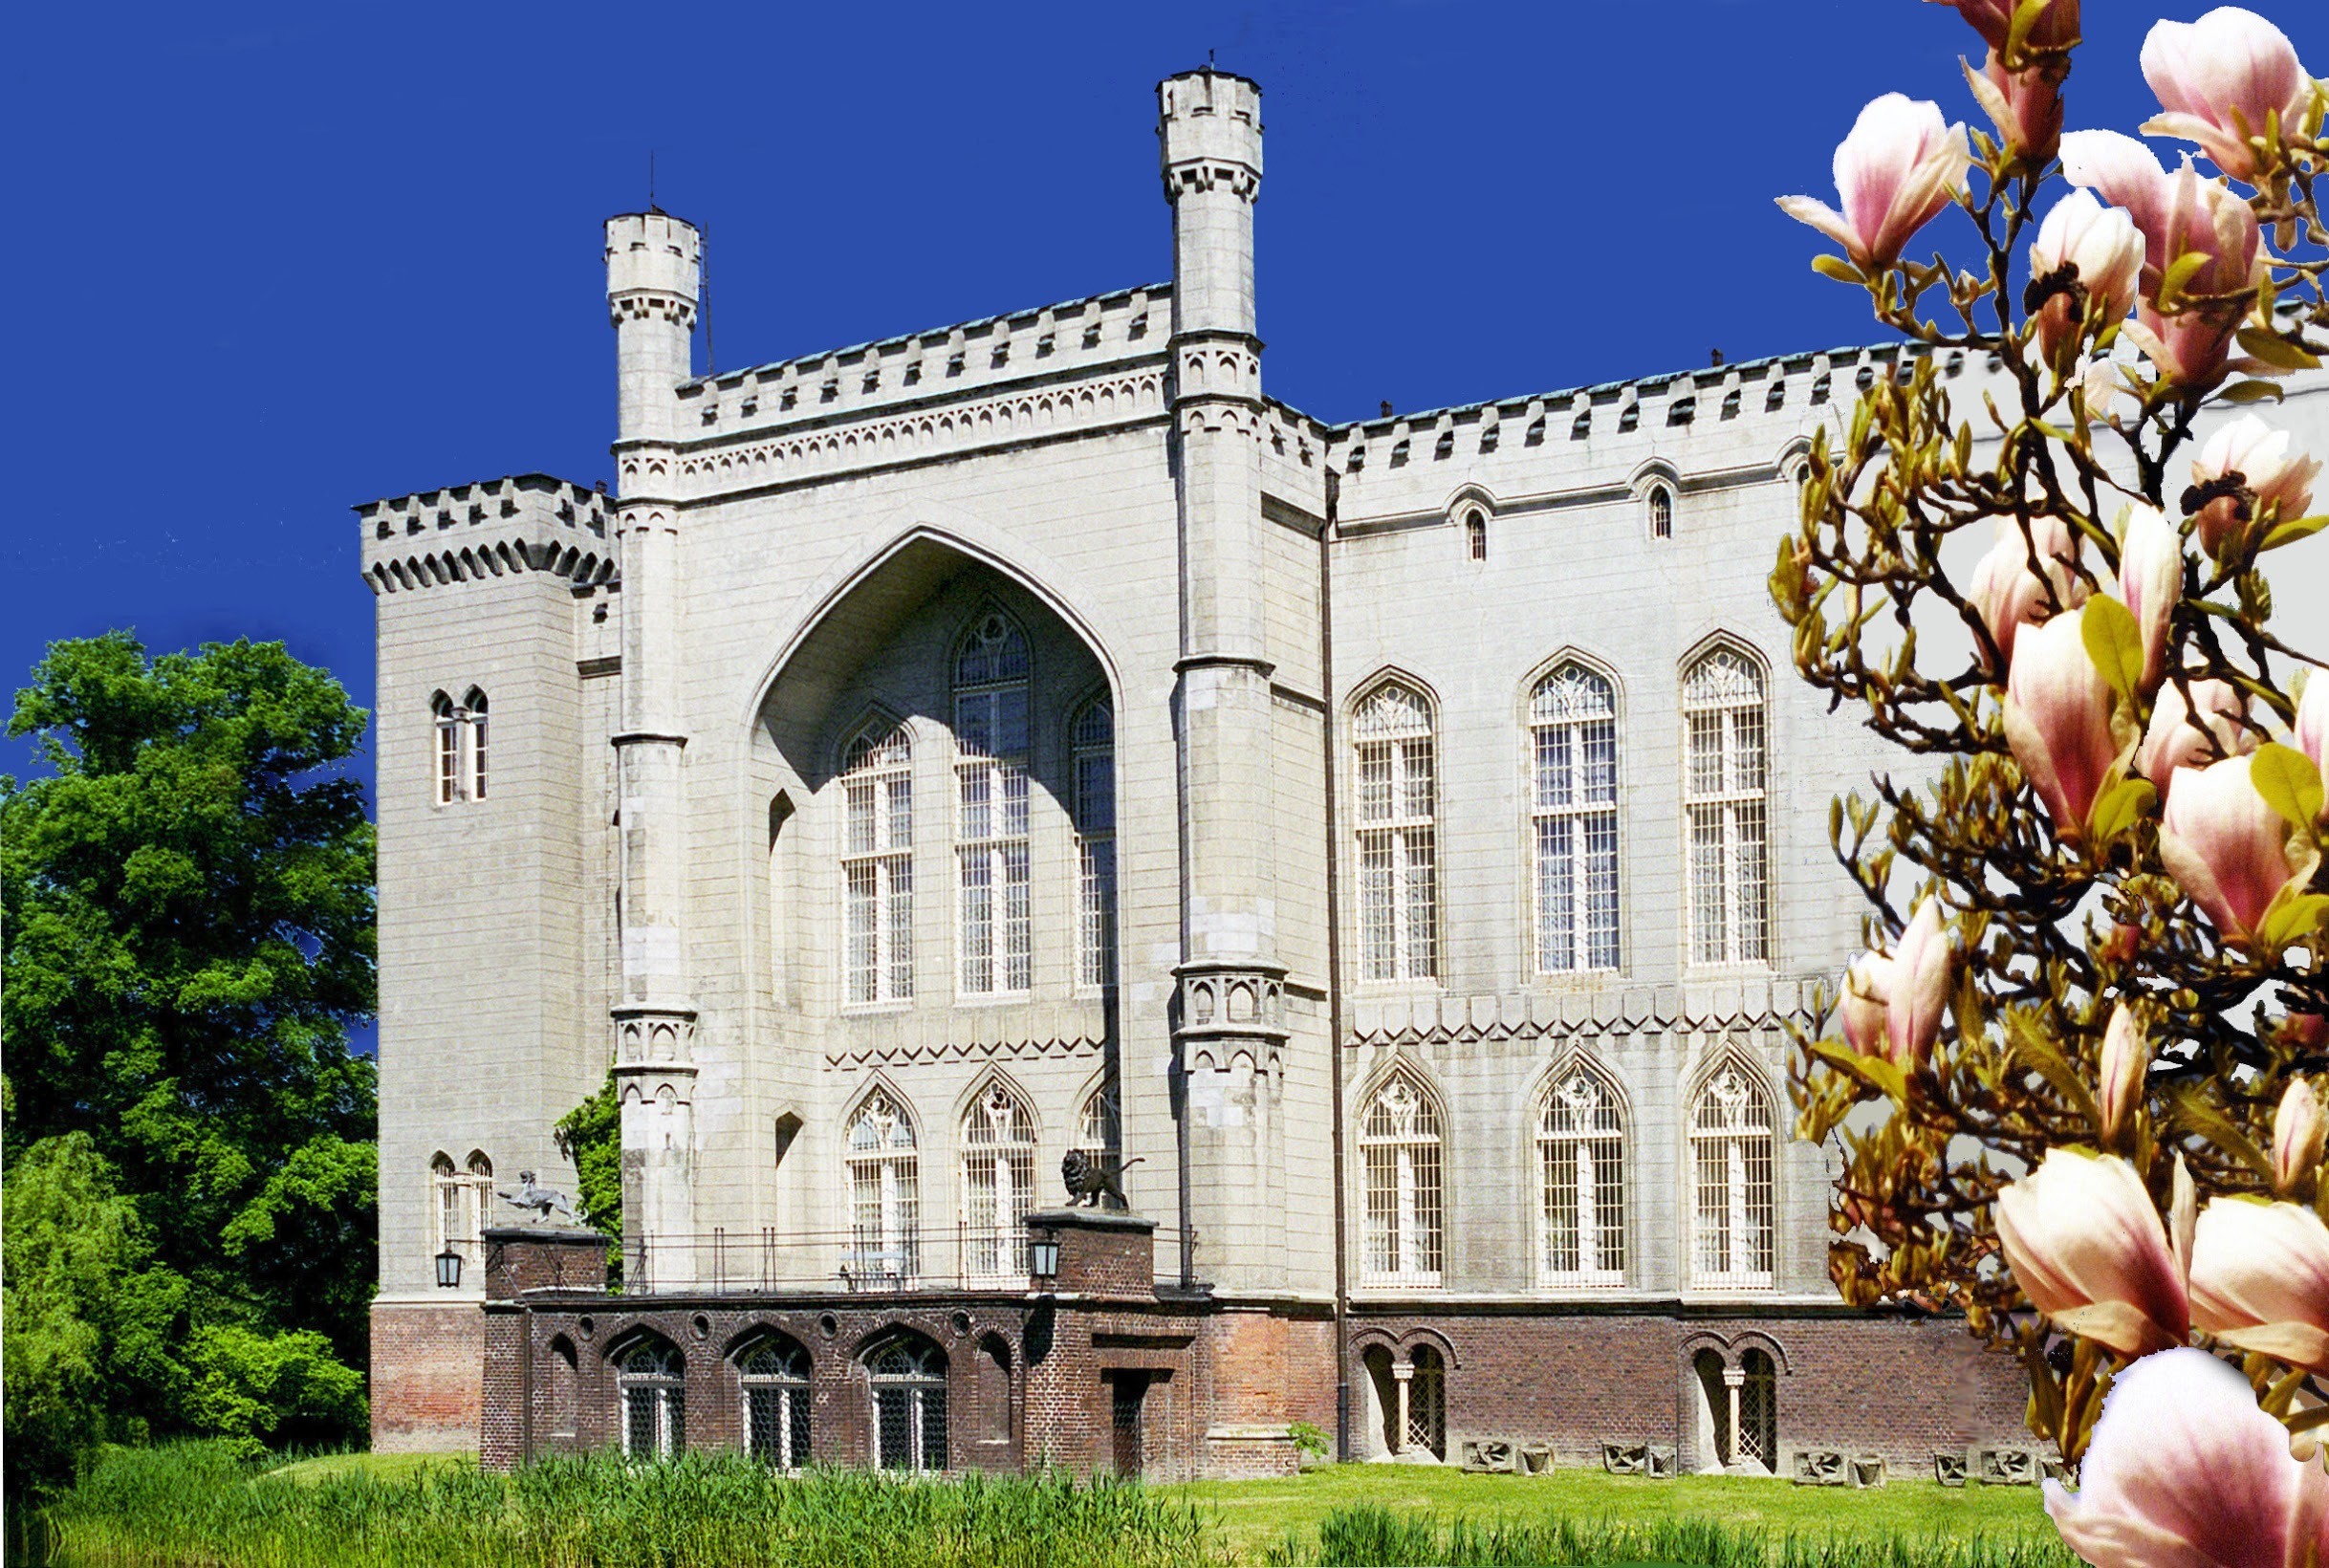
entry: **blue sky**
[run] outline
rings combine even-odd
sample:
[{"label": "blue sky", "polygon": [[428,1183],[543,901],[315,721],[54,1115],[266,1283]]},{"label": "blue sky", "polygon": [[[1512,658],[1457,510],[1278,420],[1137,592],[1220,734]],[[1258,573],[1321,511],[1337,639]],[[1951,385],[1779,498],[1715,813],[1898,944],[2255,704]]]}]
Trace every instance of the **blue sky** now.
[{"label": "blue sky", "polygon": [[[1817,238],[1775,212],[1774,193],[1829,191],[1828,157],[1864,98],[1893,86],[1970,114],[1954,57],[1976,42],[1951,10],[1908,0],[1673,0],[1615,6],[1344,0],[1315,3],[945,7],[894,0],[885,6],[31,6],[17,15],[0,78],[19,238],[6,250],[11,497],[0,536],[0,678],[12,690],[49,640],[132,625],[157,649],[241,634],[282,639],[371,701],[372,599],[357,576],[354,502],[534,468],[588,482],[609,474],[614,348],[602,303],[599,220],[643,202],[650,148],[664,207],[708,226],[720,362],[736,366],[1165,277],[1170,233],[1155,168],[1153,81],[1208,57],[1262,81],[1270,164],[1258,219],[1260,313],[1270,390],[1328,420],[1477,400],[1706,362],[1870,338],[1861,296],[1807,270]],[[2134,62],[2150,7],[2090,0],[2070,122],[2131,127],[2150,105]],[[2329,23],[2284,5],[2301,50],[2329,61]],[[0,743],[0,769],[24,766],[23,747]]]}]

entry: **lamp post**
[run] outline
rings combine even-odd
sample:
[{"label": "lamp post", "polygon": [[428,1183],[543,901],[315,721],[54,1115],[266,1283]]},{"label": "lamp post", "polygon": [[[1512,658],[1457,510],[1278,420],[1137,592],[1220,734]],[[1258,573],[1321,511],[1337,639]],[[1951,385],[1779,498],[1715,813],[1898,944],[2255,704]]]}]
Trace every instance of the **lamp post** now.
[{"label": "lamp post", "polygon": [[463,1258],[459,1252],[448,1246],[435,1256],[437,1282],[440,1288],[456,1289],[460,1286],[463,1263]]}]

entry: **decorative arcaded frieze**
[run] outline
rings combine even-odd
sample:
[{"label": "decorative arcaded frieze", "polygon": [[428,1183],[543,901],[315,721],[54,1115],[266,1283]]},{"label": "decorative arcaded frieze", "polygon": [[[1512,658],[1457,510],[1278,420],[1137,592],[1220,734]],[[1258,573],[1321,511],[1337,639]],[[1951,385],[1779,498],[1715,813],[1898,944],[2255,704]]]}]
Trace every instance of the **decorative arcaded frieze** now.
[{"label": "decorative arcaded frieze", "polygon": [[1235,341],[1199,340],[1175,346],[1176,394],[1180,399],[1225,394],[1252,399],[1260,398],[1260,357],[1249,345]]},{"label": "decorative arcaded frieze", "polygon": [[1105,1038],[1098,1033],[1028,1038],[1013,1037],[987,1039],[967,1038],[956,1035],[939,1039],[891,1040],[851,1048],[828,1049],[824,1057],[828,1067],[854,1068],[968,1061],[999,1061],[1048,1057],[1071,1059],[1098,1056],[1104,1050]]},{"label": "decorative arcaded frieze", "polygon": [[1288,1034],[1284,991],[1285,970],[1277,966],[1208,961],[1182,965],[1176,971],[1177,989],[1171,1007],[1171,1028],[1186,1068],[1224,1070],[1241,1062],[1259,1070],[1275,1065]]},{"label": "decorative arcaded frieze", "polygon": [[1806,985],[1791,979],[1758,979],[1716,986],[1618,987],[1468,996],[1429,994],[1355,998],[1350,1005],[1351,1043],[1361,1046],[1385,1046],[1426,1041],[1467,1043],[1565,1036],[1569,1034],[1772,1028],[1805,1016]]}]

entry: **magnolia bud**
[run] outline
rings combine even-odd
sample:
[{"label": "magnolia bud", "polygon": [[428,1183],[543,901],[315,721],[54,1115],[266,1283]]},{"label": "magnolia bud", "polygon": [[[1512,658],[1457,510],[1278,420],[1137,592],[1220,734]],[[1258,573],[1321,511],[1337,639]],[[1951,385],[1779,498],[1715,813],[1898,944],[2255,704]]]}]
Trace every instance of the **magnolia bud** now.
[{"label": "magnolia bud", "polygon": [[2323,1157],[2325,1141],[2329,1141],[2329,1127],[2318,1097],[2306,1079],[2296,1078],[2290,1082],[2275,1117],[2273,1157],[2275,1189],[2284,1196],[2294,1196],[2318,1168]]},{"label": "magnolia bud", "polygon": [[2144,1030],[2124,1002],[2116,1005],[2106,1031],[2100,1062],[2101,1132],[2105,1143],[2116,1143],[2131,1124],[2134,1112],[2142,1103],[2151,1052]]}]

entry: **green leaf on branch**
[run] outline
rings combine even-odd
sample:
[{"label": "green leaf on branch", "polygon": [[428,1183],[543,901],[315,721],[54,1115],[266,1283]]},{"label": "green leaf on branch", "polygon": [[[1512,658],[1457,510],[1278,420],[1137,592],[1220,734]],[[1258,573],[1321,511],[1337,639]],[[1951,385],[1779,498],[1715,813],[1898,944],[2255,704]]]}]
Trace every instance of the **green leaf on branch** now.
[{"label": "green leaf on branch", "polygon": [[2293,519],[2278,523],[2268,532],[2258,546],[2259,550],[2269,550],[2308,537],[2329,526],[2329,512]]},{"label": "green leaf on branch", "polygon": [[2273,1174],[2272,1161],[2248,1136],[2218,1108],[2209,1103],[2189,1083],[2169,1084],[2163,1092],[2170,1106],[2171,1120],[2185,1131],[2203,1137],[2268,1180]]},{"label": "green leaf on branch", "polygon": [[2183,288],[2211,258],[2206,252],[2191,250],[2180,255],[2164,271],[2158,294],[2159,308],[2163,311],[2170,310],[2180,295]]},{"label": "green leaf on branch", "polygon": [[1828,254],[1819,254],[1812,258],[1811,265],[1814,271],[1829,278],[1865,287],[1867,279],[1859,270],[1842,258]]},{"label": "green leaf on branch", "polygon": [[2121,697],[2131,700],[2144,675],[2145,661],[2141,631],[2130,610],[2112,598],[2099,595],[2089,599],[2081,612],[2080,630],[2082,642],[2091,661],[2112,689]]},{"label": "green leaf on branch", "polygon": [[2229,384],[2216,395],[2222,401],[2237,404],[2251,403],[2265,401],[2281,401],[2285,396],[2285,390],[2275,382],[2252,379]]},{"label": "green leaf on branch", "polygon": [[2242,327],[2235,336],[2241,348],[2253,358],[2265,363],[2285,369],[2296,370],[2320,368],[2319,359],[2299,345],[2266,330],[2254,327]]},{"label": "green leaf on branch", "polygon": [[2260,796],[2295,828],[2309,835],[2319,816],[2324,802],[2323,779],[2309,756],[2284,744],[2271,743],[2260,747],[2252,759],[2251,779]]},{"label": "green leaf on branch", "polygon": [[2260,920],[2255,946],[2265,954],[2278,953],[2306,939],[2329,918],[2329,895],[2300,892],[2298,882],[2286,883]]},{"label": "green leaf on branch", "polygon": [[1821,1040],[1811,1043],[1810,1049],[1817,1056],[1848,1076],[1867,1084],[1897,1102],[1906,1103],[1906,1085],[1905,1075],[1895,1063],[1882,1056],[1861,1055],[1832,1041]]},{"label": "green leaf on branch", "polygon": [[2027,1012],[2009,1009],[2005,1014],[2013,1057],[2018,1064],[2037,1073],[2092,1123],[2100,1125],[2100,1115],[2090,1089],[2052,1039],[2043,1034]]},{"label": "green leaf on branch", "polygon": [[2088,842],[2098,848],[2107,844],[2150,812],[2156,801],[2156,790],[2152,784],[2139,777],[2122,777],[2119,782],[2100,794],[2090,810],[2087,829]]}]

